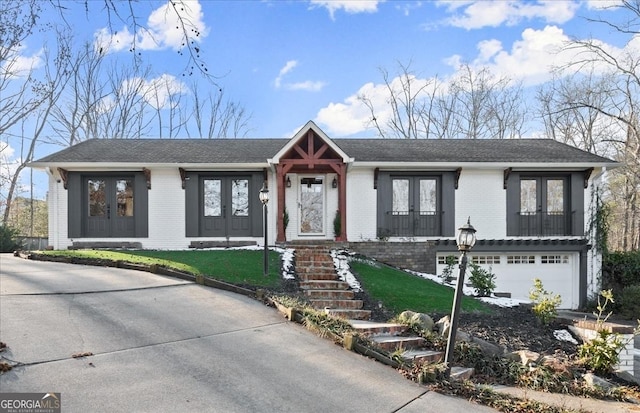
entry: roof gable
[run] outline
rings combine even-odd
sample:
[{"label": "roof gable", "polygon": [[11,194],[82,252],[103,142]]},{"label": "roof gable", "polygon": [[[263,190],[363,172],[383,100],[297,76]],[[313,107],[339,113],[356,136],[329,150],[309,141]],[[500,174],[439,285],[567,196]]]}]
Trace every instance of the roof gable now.
[{"label": "roof gable", "polygon": [[318,139],[328,146],[333,153],[334,156],[341,158],[342,162],[347,163],[351,162],[354,160],[350,157],[312,121],[308,121],[275,155],[275,156],[267,161],[272,164],[278,164],[282,158],[295,156],[295,146],[307,147],[307,150],[313,151],[313,148],[308,148],[308,145],[304,141],[309,138],[309,133],[312,132],[318,140]]}]

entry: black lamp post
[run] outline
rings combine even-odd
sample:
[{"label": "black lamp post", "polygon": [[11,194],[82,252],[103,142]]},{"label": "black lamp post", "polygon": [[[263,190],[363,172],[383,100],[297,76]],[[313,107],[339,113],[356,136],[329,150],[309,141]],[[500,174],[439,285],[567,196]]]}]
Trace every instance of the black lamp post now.
[{"label": "black lamp post", "polygon": [[269,200],[269,192],[265,181],[259,193],[259,199],[263,205],[264,235],[264,258],[263,275],[268,277],[268,253],[267,222],[267,204]]},{"label": "black lamp post", "polygon": [[455,342],[458,324],[458,315],[460,308],[461,299],[463,294],[464,279],[467,263],[467,258],[466,253],[472,249],[476,242],[475,229],[470,223],[470,218],[468,218],[468,222],[459,228],[456,240],[458,250],[462,253],[459,266],[460,270],[455,291],[451,317],[445,357],[446,371],[446,376],[450,378],[451,366],[454,356]]}]

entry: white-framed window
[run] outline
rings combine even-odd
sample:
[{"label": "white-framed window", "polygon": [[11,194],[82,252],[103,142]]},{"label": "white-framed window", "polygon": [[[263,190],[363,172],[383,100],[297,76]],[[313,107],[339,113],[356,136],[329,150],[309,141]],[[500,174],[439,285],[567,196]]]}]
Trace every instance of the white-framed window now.
[{"label": "white-framed window", "polygon": [[476,264],[482,265],[483,264],[500,264],[501,260],[501,257],[497,255],[478,255],[472,257],[472,262]]},{"label": "white-framed window", "polygon": [[568,255],[542,255],[541,258],[541,263],[544,264],[566,264],[570,261]]},{"label": "white-framed window", "polygon": [[533,255],[508,255],[507,258],[507,264],[535,264],[535,256]]}]

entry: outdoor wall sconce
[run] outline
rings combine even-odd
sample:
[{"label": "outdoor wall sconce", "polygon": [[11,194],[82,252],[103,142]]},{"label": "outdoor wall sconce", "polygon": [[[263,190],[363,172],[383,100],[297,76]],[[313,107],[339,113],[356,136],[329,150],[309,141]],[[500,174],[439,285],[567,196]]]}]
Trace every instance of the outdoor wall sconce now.
[{"label": "outdoor wall sconce", "polygon": [[467,252],[471,250],[475,244],[476,240],[476,230],[470,223],[469,217],[467,223],[459,228],[456,240],[458,250],[462,253],[459,266],[460,270],[455,290],[449,332],[445,357],[446,371],[445,373],[446,377],[450,377],[451,367],[454,357],[454,353],[455,343],[461,299],[463,294],[464,278],[466,272],[467,262]]},{"label": "outdoor wall sconce", "polygon": [[333,189],[337,188],[338,185],[337,178],[334,177],[333,181],[332,182],[332,188],[335,188]]},{"label": "outdoor wall sconce", "polygon": [[292,183],[289,176],[287,176],[286,182],[286,186],[287,188],[291,188],[292,184]]}]

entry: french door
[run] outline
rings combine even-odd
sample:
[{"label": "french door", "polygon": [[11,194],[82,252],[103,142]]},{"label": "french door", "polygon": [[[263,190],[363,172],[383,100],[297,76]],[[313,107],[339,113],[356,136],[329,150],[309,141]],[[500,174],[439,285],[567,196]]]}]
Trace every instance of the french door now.
[{"label": "french door", "polygon": [[531,236],[568,235],[567,192],[567,183],[565,178],[541,177],[522,177],[520,181],[520,235]]},{"label": "french door", "polygon": [[438,194],[438,179],[434,177],[414,177],[392,177],[392,210],[386,212],[387,218],[387,234],[394,236],[432,236],[441,234],[441,209]]},{"label": "french door", "polygon": [[251,236],[250,189],[250,177],[202,177],[200,183],[201,193],[200,212],[201,216],[200,225],[200,235],[221,237],[234,236]]},{"label": "french door", "polygon": [[84,182],[86,206],[85,210],[86,218],[86,236],[91,238],[122,237],[135,237],[134,194],[134,176],[124,177],[85,177]]}]

